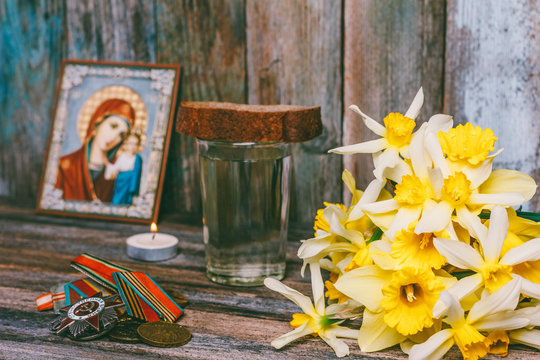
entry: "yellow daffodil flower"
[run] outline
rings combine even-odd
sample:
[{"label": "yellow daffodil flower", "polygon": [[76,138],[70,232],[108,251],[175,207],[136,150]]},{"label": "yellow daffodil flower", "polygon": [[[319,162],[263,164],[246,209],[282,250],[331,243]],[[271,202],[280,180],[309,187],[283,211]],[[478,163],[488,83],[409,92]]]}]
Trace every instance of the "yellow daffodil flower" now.
[{"label": "yellow daffodil flower", "polygon": [[[414,268],[405,268],[394,270],[384,270],[376,265],[368,265],[343,274],[334,285],[338,290],[352,299],[366,306],[364,317],[358,340],[361,350],[367,352],[380,350],[394,345],[402,341],[408,335],[412,335],[433,325],[431,312],[434,305],[437,301],[440,293],[445,287],[440,278],[435,276],[431,270]],[[373,343],[374,338],[379,339]]]},{"label": "yellow daffodil flower", "polygon": [[408,157],[408,151],[415,125],[415,120],[418,115],[423,104],[424,98],[422,88],[420,88],[405,115],[398,113],[391,113],[383,119],[384,126],[362,112],[355,104],[349,108],[361,116],[366,127],[382,138],[374,140],[347,146],[336,148],[329,151],[334,153],[343,154],[372,153],[376,164],[374,172],[376,178],[380,180],[384,177],[395,181],[399,181],[403,175],[411,173],[410,166],[399,156]]},{"label": "yellow daffodil flower", "polygon": [[455,128],[450,129],[446,132],[440,131],[437,135],[441,145],[443,152],[447,159],[462,166],[477,166],[482,162],[487,159],[489,152],[494,150],[494,144],[497,139],[492,130],[488,128],[484,130],[479,126],[474,127],[470,122],[464,125],[460,124]]},{"label": "yellow daffodil flower", "polygon": [[310,298],[272,278],[266,278],[264,282],[265,286],[274,291],[278,292],[296,304],[302,309],[303,313],[293,314],[291,324],[294,330],[275,339],[271,343],[277,350],[293,341],[307,335],[314,334],[324,340],[335,352],[338,357],[342,357],[349,354],[349,348],[347,344],[339,338],[357,338],[358,331],[337,325],[344,320],[330,318],[333,314],[327,314],[323,292],[324,291],[320,269],[316,263],[310,266],[314,304],[312,303]]},{"label": "yellow daffodil flower", "polygon": [[[511,249],[501,257],[501,250],[508,231],[508,218],[506,210],[502,207],[495,207],[492,211],[489,224],[489,230],[485,229],[488,235],[479,239],[480,249],[476,249],[469,245],[455,240],[437,238],[433,241],[440,254],[444,256],[449,263],[457,268],[472,270],[477,273],[462,279],[449,291],[460,300],[482,286],[492,293],[516,277],[521,279],[521,293],[540,299],[540,284],[524,279],[515,272],[516,266],[528,262],[540,260],[540,238],[531,240],[517,247]],[[443,311],[443,307],[438,303],[434,312],[436,317]]]},{"label": "yellow daffodil flower", "polygon": [[426,233],[416,234],[414,231],[416,224],[414,222],[409,225],[408,229],[400,231],[396,234],[395,239],[391,245],[391,255],[403,266],[410,266],[416,268],[420,268],[424,267],[428,268],[439,269],[446,264],[445,258],[438,252],[433,243],[434,237],[446,238],[451,236],[445,231],[434,233]]},{"label": "yellow daffodil flower", "polygon": [[447,291],[441,292],[441,301],[445,302],[448,311],[443,321],[451,326],[432,335],[426,342],[412,346],[409,353],[409,359],[413,360],[436,359],[442,358],[454,344],[458,346],[465,360],[475,360],[486,355],[493,343],[493,339],[483,335],[481,331],[494,332],[492,331],[518,329],[528,325],[530,320],[514,311],[519,301],[521,283],[521,279],[514,279],[492,294],[484,297],[474,305],[466,316],[458,300]]}]

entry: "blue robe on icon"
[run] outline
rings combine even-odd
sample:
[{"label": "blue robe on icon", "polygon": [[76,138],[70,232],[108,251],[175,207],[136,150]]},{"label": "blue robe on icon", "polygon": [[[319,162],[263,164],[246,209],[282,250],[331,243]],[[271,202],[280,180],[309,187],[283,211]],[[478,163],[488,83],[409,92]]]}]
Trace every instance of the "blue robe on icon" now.
[{"label": "blue robe on icon", "polygon": [[120,171],[116,177],[114,191],[112,200],[112,204],[121,205],[128,205],[132,204],[133,196],[139,195],[142,167],[142,157],[137,153],[133,169],[126,171]]}]

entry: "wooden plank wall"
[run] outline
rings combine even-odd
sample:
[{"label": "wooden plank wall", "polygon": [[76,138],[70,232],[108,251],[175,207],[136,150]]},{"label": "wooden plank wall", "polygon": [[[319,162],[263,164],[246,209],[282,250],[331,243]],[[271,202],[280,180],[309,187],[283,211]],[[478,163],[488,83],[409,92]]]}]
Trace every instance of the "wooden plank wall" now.
[{"label": "wooden plank wall", "polygon": [[[186,100],[209,100],[268,104],[285,103],[322,106],[324,132],[322,137],[294,147],[294,178],[292,190],[291,221],[309,223],[323,201],[340,201],[347,198],[340,180],[341,169],[348,168],[357,176],[360,188],[372,179],[370,156],[357,155],[343,158],[325,153],[331,148],[372,138],[358,117],[346,109],[355,103],[378,120],[391,111],[405,111],[419,86],[424,86],[426,100],[420,120],[442,110],[455,116],[455,120],[492,127],[500,139],[498,146],[506,148],[496,166],[522,170],[540,181],[539,151],[540,85],[540,9],[535,0],[475,2],[462,0],[298,0],[282,1],[260,0],[151,0],[25,1],[7,0],[0,3],[0,105],[0,195],[33,200],[37,193],[60,62],[62,58],[178,63],[183,65],[182,98]],[[175,134],[171,145],[163,196],[162,212],[177,212],[199,222],[201,212],[198,168],[195,144],[191,138]],[[534,198],[530,210],[540,210],[540,201]]]}]

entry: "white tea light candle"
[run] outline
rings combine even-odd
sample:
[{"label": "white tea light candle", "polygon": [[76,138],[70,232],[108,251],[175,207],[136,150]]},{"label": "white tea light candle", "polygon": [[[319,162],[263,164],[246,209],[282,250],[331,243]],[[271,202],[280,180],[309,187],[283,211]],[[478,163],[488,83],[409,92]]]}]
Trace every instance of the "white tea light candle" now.
[{"label": "white tea light candle", "polygon": [[127,255],[132,258],[145,261],[161,261],[173,258],[177,253],[178,240],[175,236],[157,232],[157,227],[155,223],[152,223],[150,233],[144,233],[133,235],[127,239]]}]

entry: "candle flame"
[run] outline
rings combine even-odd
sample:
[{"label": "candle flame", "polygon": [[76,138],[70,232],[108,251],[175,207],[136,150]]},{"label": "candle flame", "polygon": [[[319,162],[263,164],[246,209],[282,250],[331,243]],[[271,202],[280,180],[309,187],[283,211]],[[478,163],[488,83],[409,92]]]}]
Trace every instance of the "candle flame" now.
[{"label": "candle flame", "polygon": [[150,229],[153,233],[157,232],[158,229],[156,223],[152,222],[151,225]]}]

